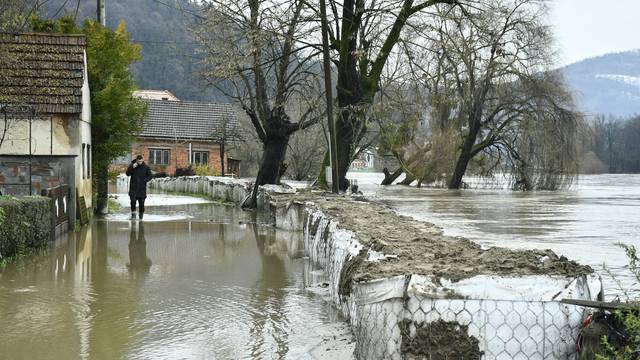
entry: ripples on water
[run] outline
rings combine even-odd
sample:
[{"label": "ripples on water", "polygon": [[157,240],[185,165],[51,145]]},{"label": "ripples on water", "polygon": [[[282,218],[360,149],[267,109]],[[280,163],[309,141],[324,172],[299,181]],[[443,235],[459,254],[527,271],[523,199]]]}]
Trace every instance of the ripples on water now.
[{"label": "ripples on water", "polygon": [[515,192],[507,190],[464,190],[458,191],[398,186],[384,187],[378,185],[382,179],[382,174],[350,173],[349,177],[357,179],[364,193],[386,201],[400,213],[420,220],[432,222],[442,227],[446,234],[466,237],[487,247],[498,246],[520,249],[550,249],[569,258],[591,266],[603,275],[607,298],[623,295],[616,283],[602,269],[603,262],[621,280],[625,288],[632,288],[635,295],[640,294],[637,281],[626,268],[627,260],[623,250],[614,244],[621,242],[634,245],[640,248],[640,175],[611,175],[581,176],[571,189],[565,191]]},{"label": "ripples on water", "polygon": [[143,222],[128,221],[125,213],[113,215],[61,240],[47,253],[7,267],[0,274],[0,359],[97,359],[286,358],[295,359],[326,355],[326,348],[332,344],[344,351],[349,349],[350,334],[348,328],[321,297],[305,290],[311,281],[312,270],[302,257],[301,233],[281,231],[262,225],[260,219],[254,220],[234,208],[206,204],[149,209]]}]

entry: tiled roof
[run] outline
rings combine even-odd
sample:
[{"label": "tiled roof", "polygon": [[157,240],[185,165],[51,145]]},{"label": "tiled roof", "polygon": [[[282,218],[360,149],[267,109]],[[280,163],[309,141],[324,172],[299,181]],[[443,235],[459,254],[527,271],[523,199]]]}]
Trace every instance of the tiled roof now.
[{"label": "tiled roof", "polygon": [[228,139],[232,137],[241,138],[239,131],[240,127],[234,111],[230,104],[218,103],[207,103],[187,101],[145,100],[148,104],[148,112],[143,124],[143,130],[139,135],[144,137],[180,139],[185,140],[191,139],[196,140],[219,140],[222,128],[222,124],[226,124],[227,134]]},{"label": "tiled roof", "polygon": [[22,34],[0,34],[0,51],[5,60],[0,62],[0,103],[12,105],[30,105],[35,106],[35,110],[40,113],[80,113],[82,109],[82,90],[84,70],[84,51],[86,43],[84,35],[61,35],[34,33]]}]

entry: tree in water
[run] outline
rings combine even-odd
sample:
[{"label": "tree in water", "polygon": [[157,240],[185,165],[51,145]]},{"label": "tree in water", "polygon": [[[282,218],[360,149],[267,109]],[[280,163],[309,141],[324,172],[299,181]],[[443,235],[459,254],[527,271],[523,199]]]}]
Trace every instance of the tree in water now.
[{"label": "tree in water", "polygon": [[479,175],[490,176],[498,172],[507,172],[514,187],[521,189],[555,189],[568,183],[577,172],[577,139],[582,117],[575,109],[572,98],[559,74],[549,70],[552,64],[551,35],[549,27],[542,23],[547,8],[541,2],[533,0],[519,0],[506,2],[494,0],[482,0],[467,8],[438,8],[435,21],[424,22],[413,27],[417,39],[421,39],[404,48],[411,68],[427,89],[431,113],[431,121],[441,128],[455,129],[456,136],[450,140],[457,143],[455,164],[449,174],[448,187],[456,190],[463,185],[462,179],[470,167]]},{"label": "tree in water", "polygon": [[[334,62],[337,68],[337,92],[338,114],[336,122],[336,134],[339,187],[342,191],[347,189],[346,173],[358,150],[363,148],[360,144],[367,132],[368,126],[367,115],[378,91],[382,73],[396,44],[403,40],[403,31],[414,19],[424,16],[423,11],[437,4],[459,4],[458,0],[430,0],[419,2],[412,0],[367,1],[363,0],[328,0],[331,10],[329,22],[334,25],[329,28],[329,37],[333,50],[337,53]],[[329,155],[325,155],[325,163],[328,164]],[[323,180],[323,171],[319,179]]]},{"label": "tree in water", "polygon": [[[295,132],[307,128],[320,120],[319,107],[319,94],[309,95],[310,90],[315,88],[318,71],[316,63],[312,60],[317,53],[313,48],[303,43],[310,30],[303,26],[308,19],[306,3],[300,0],[284,3],[254,0],[243,1],[216,0],[208,2],[207,21],[197,28],[197,37],[203,48],[206,71],[205,75],[210,83],[238,102],[248,116],[263,147],[263,155],[251,197],[245,202],[244,207],[253,208],[257,206],[257,194],[259,186],[267,184],[279,184],[284,168],[284,162],[290,136]],[[296,121],[292,121],[289,112],[291,104],[300,101],[307,105]]]}]

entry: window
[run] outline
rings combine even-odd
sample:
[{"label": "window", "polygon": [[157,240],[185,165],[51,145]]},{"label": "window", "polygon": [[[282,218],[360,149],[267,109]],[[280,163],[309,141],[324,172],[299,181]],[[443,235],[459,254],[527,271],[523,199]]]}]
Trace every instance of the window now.
[{"label": "window", "polygon": [[82,145],[82,178],[85,179],[86,177],[86,145],[84,142]]},{"label": "window", "polygon": [[149,163],[155,165],[168,165],[169,163],[170,154],[170,150],[166,149],[149,149]]},{"label": "window", "polygon": [[208,165],[209,161],[209,152],[207,151],[193,151],[192,154],[192,163],[196,165]]},{"label": "window", "polygon": [[90,144],[87,144],[87,170],[88,178],[91,178],[92,173],[91,162],[92,159],[91,146]]}]

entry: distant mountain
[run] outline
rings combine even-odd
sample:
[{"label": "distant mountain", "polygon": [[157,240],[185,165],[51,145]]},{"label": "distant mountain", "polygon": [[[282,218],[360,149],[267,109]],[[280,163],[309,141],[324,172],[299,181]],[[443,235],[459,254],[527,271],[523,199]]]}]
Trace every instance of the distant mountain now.
[{"label": "distant mountain", "polygon": [[562,68],[570,87],[574,92],[579,108],[589,114],[597,114],[612,115],[620,117],[626,117],[640,113],[640,49],[626,52],[607,54],[599,57],[589,58]]},{"label": "distant mountain", "polygon": [[[199,57],[198,46],[191,30],[198,20],[201,9],[199,2],[192,0],[108,0],[106,4],[106,25],[114,30],[121,21],[125,21],[133,41],[142,45],[142,60],[132,66],[133,74],[137,84],[142,89],[169,90],[182,100],[205,101],[226,101],[227,97],[208,85],[201,76],[202,70]],[[64,0],[48,0],[42,2],[41,15],[45,17],[58,17],[68,14],[74,14],[78,5],[77,21],[81,23],[86,19],[96,17],[96,1],[81,0],[81,2]]]}]

